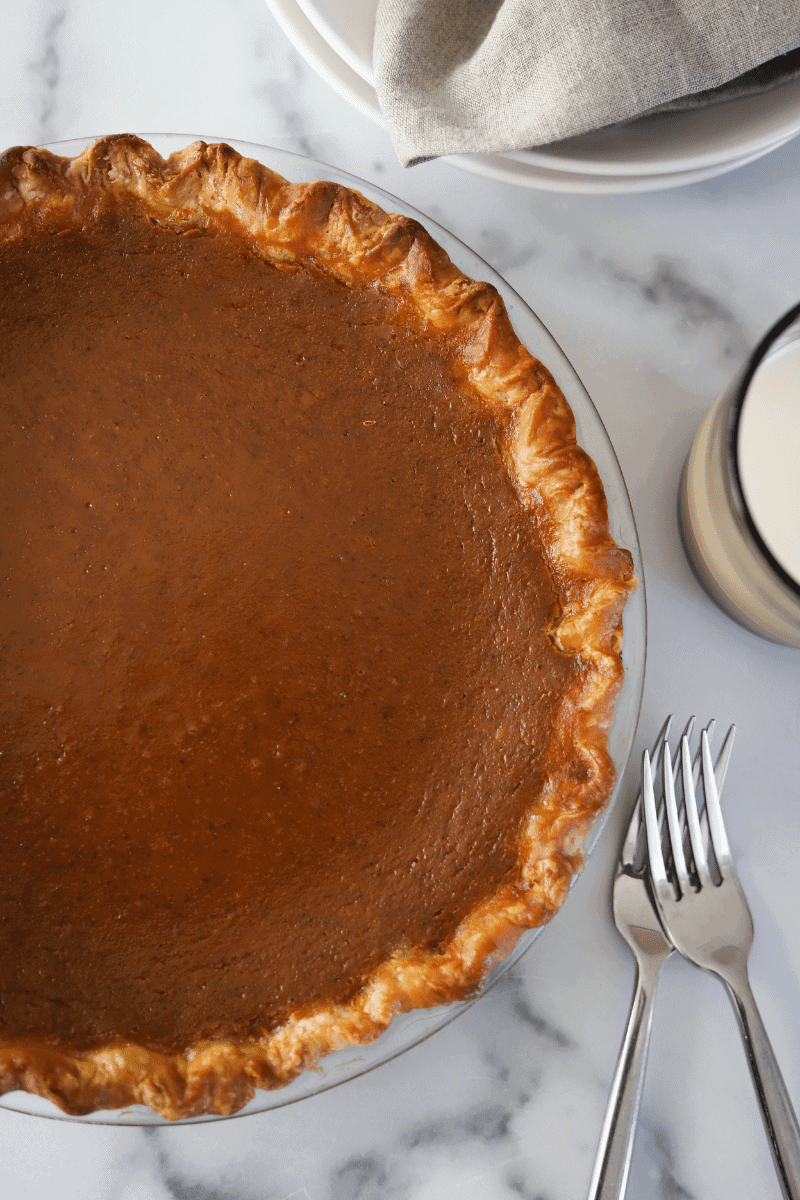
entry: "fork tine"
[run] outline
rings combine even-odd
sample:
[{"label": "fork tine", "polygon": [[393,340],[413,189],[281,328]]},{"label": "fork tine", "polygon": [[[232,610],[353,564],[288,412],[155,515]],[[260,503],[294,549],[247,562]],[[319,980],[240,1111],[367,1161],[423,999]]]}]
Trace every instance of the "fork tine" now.
[{"label": "fork tine", "polygon": [[671,758],[668,744],[664,752],[664,768],[663,772],[664,790],[664,796],[672,857],[680,891],[683,895],[691,887],[683,848],[681,832],[675,796]]},{"label": "fork tine", "polygon": [[[703,768],[703,781],[711,842],[717,862],[724,879],[726,869],[731,865],[731,854],[724,826],[708,741],[707,737],[703,733],[702,742]],[[734,728],[732,727],[725,744],[732,747]]]},{"label": "fork tine", "polygon": [[[641,805],[642,793],[640,787],[633,809],[620,854],[620,862],[626,866],[636,866],[637,852],[642,826],[642,814]],[[670,730],[673,717],[671,713],[665,721],[654,743],[651,753],[653,759],[656,763],[656,769],[662,758],[664,746]]]},{"label": "fork tine", "polygon": [[732,751],[736,730],[736,726],[732,725],[729,730],[717,759],[717,763],[714,772],[714,778],[716,786],[718,801],[721,796],[726,777]]},{"label": "fork tine", "polygon": [[[708,738],[709,746],[712,742],[715,729],[716,721],[712,718],[706,727],[705,732]],[[701,758],[701,746],[698,746],[694,762],[696,771]],[[696,788],[699,776],[693,772],[695,786]]]},{"label": "fork tine", "polygon": [[647,751],[644,751],[642,769],[642,804],[644,812],[651,880],[656,890],[660,890],[668,885],[666,871],[663,857],[650,760]]},{"label": "fork tine", "polygon": [[696,718],[693,714],[687,722],[682,735],[681,734],[682,739],[689,739],[692,734]]},{"label": "fork tine", "polygon": [[700,827],[688,740],[684,737],[681,742],[682,774],[684,793],[684,802],[694,864],[701,887],[712,884]]},{"label": "fork tine", "polygon": [[[699,744],[692,761],[692,779],[696,791],[700,779],[702,760],[702,751],[701,744]],[[713,718],[705,729],[710,743],[713,737],[715,725],[715,721]],[[690,734],[683,735],[688,738]]]},{"label": "fork tine", "polygon": [[668,737],[670,731],[673,718],[673,714],[670,714],[666,719],[658,736],[654,745],[654,749],[653,753],[659,753],[664,743]]},{"label": "fork tine", "polygon": [[[692,781],[696,792],[700,780],[702,760],[702,750],[701,743],[699,743],[692,761]],[[691,844],[688,825],[682,831],[681,845],[686,859],[691,854]],[[710,743],[715,727],[715,720],[711,719],[706,728]],[[700,821],[704,815],[704,803],[700,809]],[[681,756],[681,770],[683,770],[682,753]],[[684,736],[690,737],[689,733]]]}]

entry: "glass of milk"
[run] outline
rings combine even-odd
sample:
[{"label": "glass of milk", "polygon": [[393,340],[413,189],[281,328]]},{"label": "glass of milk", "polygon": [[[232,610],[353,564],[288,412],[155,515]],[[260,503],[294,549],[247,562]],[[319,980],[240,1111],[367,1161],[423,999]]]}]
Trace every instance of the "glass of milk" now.
[{"label": "glass of milk", "polygon": [[720,606],[739,623],[768,639],[800,648],[800,304],[784,316],[761,341],[740,376],[722,393],[703,419],[690,451],[680,487],[680,518],[685,547],[701,583]]}]

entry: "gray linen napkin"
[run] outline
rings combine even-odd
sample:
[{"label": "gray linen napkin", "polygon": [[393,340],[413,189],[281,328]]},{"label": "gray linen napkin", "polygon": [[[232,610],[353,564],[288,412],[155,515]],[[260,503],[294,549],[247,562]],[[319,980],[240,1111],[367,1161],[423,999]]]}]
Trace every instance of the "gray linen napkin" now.
[{"label": "gray linen napkin", "polygon": [[[375,86],[401,163],[407,165],[444,154],[502,152],[542,145],[633,117],[655,108],[683,106],[680,98],[707,92],[702,101],[723,99],[717,88],[800,46],[800,3],[796,0],[379,0],[374,47]],[[738,92],[764,89],[763,71],[752,84],[743,79]]]}]

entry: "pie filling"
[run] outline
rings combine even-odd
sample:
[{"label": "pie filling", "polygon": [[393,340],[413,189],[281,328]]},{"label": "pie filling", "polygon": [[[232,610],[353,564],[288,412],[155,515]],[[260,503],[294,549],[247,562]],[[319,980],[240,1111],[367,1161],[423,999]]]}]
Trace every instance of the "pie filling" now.
[{"label": "pie filling", "polygon": [[74,161],[21,149],[0,158],[0,454],[2,458],[0,785],[0,1091],[25,1086],[78,1113],[143,1100],[168,1117],[237,1110],[260,1087],[280,1086],[332,1048],[375,1038],[399,1010],[467,995],[525,928],[551,918],[581,862],[581,842],[614,783],[605,737],[621,675],[621,610],[633,583],[629,556],[611,541],[600,480],[575,440],[572,415],[551,377],[519,344],[494,289],[465,279],[419,226],[332,184],[293,185],[223,146],[195,145],[164,162],[147,144],[127,136],[105,140]]},{"label": "pie filling", "polygon": [[6,517],[3,670],[12,683],[2,699],[4,835],[0,844],[0,990],[4,1030],[48,1036],[82,1049],[118,1037],[173,1051],[214,1034],[258,1036],[314,1002],[349,1000],[386,956],[407,946],[440,949],[469,909],[517,869],[517,843],[553,720],[547,702],[579,668],[547,636],[555,599],[550,576],[499,452],[497,423],[448,366],[448,347],[405,325],[397,302],[370,287],[354,289],[304,269],[281,270],[260,259],[235,234],[185,237],[125,216],[53,238],[48,232],[2,250],[0,389],[4,396],[2,501]]}]

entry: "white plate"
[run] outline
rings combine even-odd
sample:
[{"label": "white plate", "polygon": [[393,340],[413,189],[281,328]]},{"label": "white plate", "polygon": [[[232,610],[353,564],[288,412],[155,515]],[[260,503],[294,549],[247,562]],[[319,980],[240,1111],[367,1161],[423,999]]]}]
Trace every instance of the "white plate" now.
[{"label": "white plate", "polygon": [[790,140],[791,136],[743,157],[699,169],[668,174],[634,175],[604,175],[552,170],[516,161],[508,156],[497,155],[451,156],[444,160],[463,169],[501,182],[510,183],[538,190],[582,194],[609,194],[638,193],[669,189],[703,181],[739,168],[764,156]]},{"label": "white plate", "polygon": [[[562,191],[641,191],[680,185],[706,178],[739,166],[777,147],[800,131],[800,78],[760,95],[739,98],[699,110],[655,115],[629,124],[590,133],[535,150],[521,150],[502,155],[451,156],[448,160],[463,168],[524,185]],[[266,0],[277,21],[310,64],[344,97],[379,124],[385,124],[373,85],[372,42],[377,0]],[[568,175],[598,176],[597,186],[569,186]],[[672,175],[672,181],[646,185],[635,180],[662,175]],[[503,172],[499,159],[529,168],[526,174],[513,169]],[[613,187],[613,180],[621,176],[632,180],[627,186]]]},{"label": "white plate", "polygon": [[[542,323],[511,287],[471,250],[443,228],[401,200],[336,168],[278,149],[226,139],[240,153],[253,157],[295,182],[324,178],[355,188],[386,210],[404,214],[422,222],[451,258],[469,276],[491,282],[502,295],[517,334],[530,351],[550,368],[573,411],[580,444],[595,462],[606,491],[611,532],[619,544],[630,550],[640,585],[626,604],[623,650],[625,680],[616,703],[609,738],[609,750],[617,772],[618,784],[606,810],[606,816],[618,791],[635,737],[643,690],[647,639],[646,607],[642,559],[633,511],[616,455],[600,417],[571,364]],[[415,1010],[399,1015],[378,1039],[366,1046],[348,1047],[322,1059],[317,1071],[305,1071],[286,1087],[273,1092],[261,1091],[236,1117],[276,1108],[310,1097],[382,1065],[441,1029],[476,1001],[469,1000],[431,1009]],[[211,1115],[170,1123],[145,1106],[96,1112],[84,1117],[71,1117],[40,1097],[17,1091],[0,1097],[0,1108],[87,1124],[139,1125],[175,1125],[230,1119]],[[219,141],[210,135],[150,134],[141,134],[165,156],[195,140]],[[541,930],[527,930],[510,956],[491,970],[482,994],[519,959]],[[81,153],[94,139],[78,139],[53,144],[48,148],[65,157]],[[594,826],[586,842],[587,855],[597,842],[605,815]]]}]

